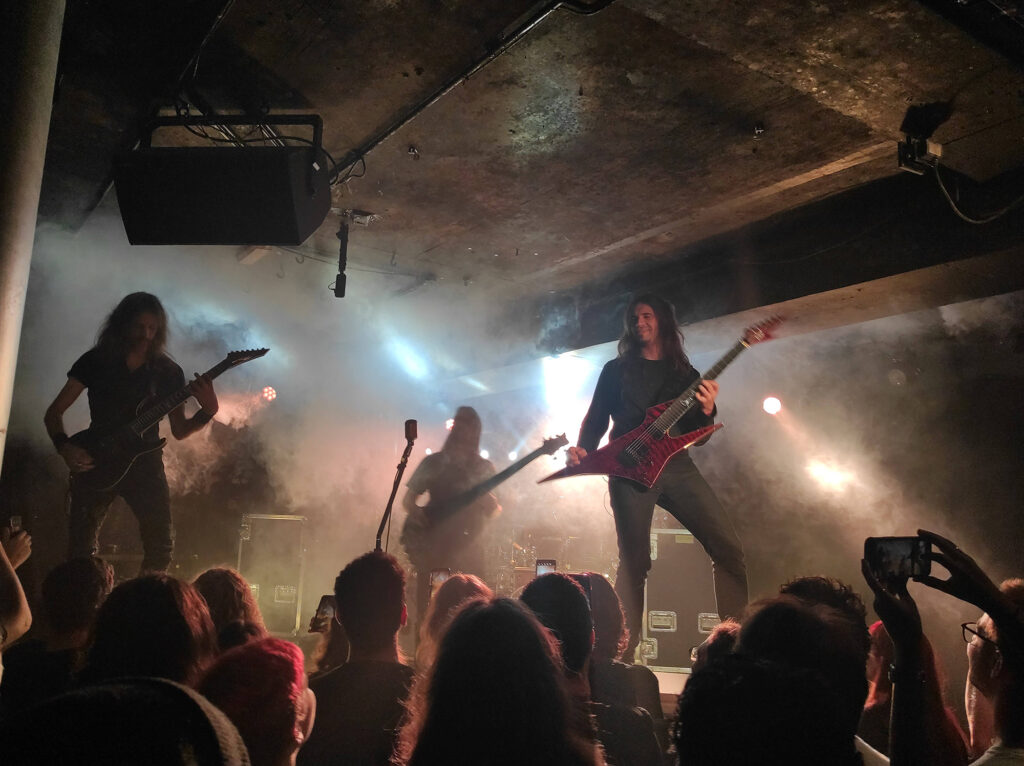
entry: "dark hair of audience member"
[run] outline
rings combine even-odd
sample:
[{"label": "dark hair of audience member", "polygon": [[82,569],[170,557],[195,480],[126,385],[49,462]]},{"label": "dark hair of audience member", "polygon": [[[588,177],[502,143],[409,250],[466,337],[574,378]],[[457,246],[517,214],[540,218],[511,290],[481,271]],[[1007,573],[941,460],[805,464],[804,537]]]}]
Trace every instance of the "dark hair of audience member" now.
[{"label": "dark hair of audience member", "polygon": [[360,648],[373,648],[391,644],[401,626],[404,609],[405,573],[394,557],[381,551],[373,551],[360,556],[351,562],[339,573],[334,585],[337,618],[344,627],[351,645]]},{"label": "dark hair of audience member", "polygon": [[793,579],[780,588],[780,594],[793,596],[811,605],[824,605],[836,610],[850,622],[851,635],[856,639],[862,650],[865,662],[871,647],[871,639],[867,629],[867,611],[863,601],[853,588],[836,578],[823,576],[804,576]]},{"label": "dark hair of audience member", "polygon": [[476,575],[458,573],[451,576],[440,585],[430,602],[420,627],[419,643],[416,653],[416,663],[418,668],[426,668],[432,663],[440,640],[459,607],[468,601],[477,598],[489,599],[494,596],[492,590]]},{"label": "dark hair of audience member", "polygon": [[679,698],[673,735],[680,765],[703,766],[769,764],[792,764],[796,766],[840,766],[859,763],[859,757],[853,749],[852,736],[832,700],[834,692],[820,674],[807,669],[732,653],[715,659],[690,676]]},{"label": "dark hair of audience member", "polygon": [[249,642],[267,637],[268,633],[262,624],[258,625],[240,620],[235,620],[225,625],[218,633],[217,638],[218,648],[221,653]]},{"label": "dark hair of audience member", "polygon": [[517,766],[525,764],[594,764],[596,755],[592,745],[581,740],[570,728],[571,710],[556,642],[524,605],[509,599],[471,601],[456,615],[442,639],[434,665],[417,679],[408,704],[409,716],[401,734],[395,763],[414,766],[468,763]]},{"label": "dark hair of audience member", "polygon": [[839,712],[852,748],[852,737],[856,732],[867,693],[865,661],[860,643],[851,631],[849,617],[828,606],[813,606],[793,596],[782,595],[751,604],[741,629],[735,651],[755,658],[766,659],[818,672],[834,689]]},{"label": "dark hair of audience member", "polygon": [[207,603],[214,626],[218,636],[229,623],[240,621],[260,628],[266,636],[263,618],[247,581],[234,569],[223,567],[207,569],[193,580],[193,584]]},{"label": "dark hair of audience member", "polygon": [[737,621],[729,618],[716,625],[706,640],[696,648],[696,656],[691,668],[691,674],[696,672],[705,665],[732,652],[737,641],[741,627]]},{"label": "dark hair of audience member", "polygon": [[527,585],[520,597],[521,601],[533,611],[543,625],[549,629],[561,645],[561,653],[567,671],[578,674],[582,672],[592,651],[594,638],[593,622],[585,593],[579,583],[564,573],[553,572],[537,577]]},{"label": "dark hair of audience member", "polygon": [[225,652],[208,668],[196,689],[224,712],[240,732],[248,750],[253,766],[279,766],[287,763],[307,736],[315,705],[306,683],[303,653],[294,643],[274,638],[260,638]]},{"label": "dark hair of audience member", "polygon": [[93,641],[80,680],[87,683],[129,676],[157,677],[192,685],[216,654],[216,639],[206,603],[193,586],[163,573],[153,573],[127,581],[115,587],[98,612]]},{"label": "dark hair of audience member", "polygon": [[620,659],[628,644],[629,632],[625,624],[624,614],[621,603],[612,585],[603,575],[593,572],[586,572],[590,582],[590,604],[595,638],[592,654],[594,660],[615,660]]},{"label": "dark hair of audience member", "polygon": [[114,576],[111,566],[100,558],[74,558],[59,564],[47,574],[42,586],[42,610],[46,623],[54,634],[64,636],[79,631],[89,631],[95,621],[98,610],[112,589]]}]

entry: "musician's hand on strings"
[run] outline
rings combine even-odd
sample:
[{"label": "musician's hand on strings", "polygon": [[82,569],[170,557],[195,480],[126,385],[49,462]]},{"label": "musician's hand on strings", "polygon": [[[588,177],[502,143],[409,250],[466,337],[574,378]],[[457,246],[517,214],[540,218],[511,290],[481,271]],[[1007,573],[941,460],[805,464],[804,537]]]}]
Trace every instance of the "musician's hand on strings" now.
[{"label": "musician's hand on strings", "polygon": [[211,416],[215,415],[219,409],[219,405],[216,393],[213,387],[212,381],[208,376],[195,373],[195,379],[189,383],[190,392],[197,401],[204,412]]},{"label": "musician's hand on strings", "polygon": [[87,471],[94,468],[94,461],[90,454],[83,448],[69,442],[65,442],[60,448],[59,453],[72,473],[77,473]]},{"label": "musician's hand on strings", "polygon": [[713,380],[702,380],[695,393],[696,399],[702,404],[704,414],[709,416],[713,413],[715,405],[715,400],[719,391],[719,384]]},{"label": "musician's hand on strings", "polygon": [[587,456],[587,450],[581,447],[570,446],[567,450],[567,466],[572,467],[578,465],[582,459]]}]

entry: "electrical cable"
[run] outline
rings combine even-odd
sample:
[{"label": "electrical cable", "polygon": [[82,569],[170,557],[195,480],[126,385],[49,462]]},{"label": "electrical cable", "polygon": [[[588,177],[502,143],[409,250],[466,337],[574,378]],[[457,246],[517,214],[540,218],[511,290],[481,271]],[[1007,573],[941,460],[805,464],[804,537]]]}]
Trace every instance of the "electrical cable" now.
[{"label": "electrical cable", "polygon": [[940,164],[936,161],[933,166],[936,180],[940,189],[956,215],[965,221],[972,224],[981,225],[989,223],[999,218],[1024,201],[1024,195],[1019,196],[1018,198],[1002,208],[988,215],[981,218],[974,218],[962,212],[948,191],[941,177],[939,168]]}]

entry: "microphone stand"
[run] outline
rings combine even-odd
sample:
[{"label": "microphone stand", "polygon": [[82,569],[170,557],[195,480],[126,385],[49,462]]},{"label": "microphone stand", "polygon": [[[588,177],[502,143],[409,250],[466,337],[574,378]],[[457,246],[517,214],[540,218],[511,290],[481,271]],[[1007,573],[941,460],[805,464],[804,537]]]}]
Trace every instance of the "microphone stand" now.
[{"label": "microphone stand", "polygon": [[376,535],[376,551],[382,551],[381,541],[385,528],[388,524],[392,513],[393,503],[400,485],[406,466],[414,444],[415,437],[413,434],[412,438],[407,438],[407,444],[396,470],[396,474],[392,490],[383,516]]}]

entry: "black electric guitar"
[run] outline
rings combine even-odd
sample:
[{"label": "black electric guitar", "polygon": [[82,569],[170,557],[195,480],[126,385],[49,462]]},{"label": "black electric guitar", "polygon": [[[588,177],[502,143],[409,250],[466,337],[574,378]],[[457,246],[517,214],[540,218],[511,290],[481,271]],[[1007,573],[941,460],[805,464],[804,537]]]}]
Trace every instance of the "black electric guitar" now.
[{"label": "black electric guitar", "polygon": [[[489,479],[451,497],[436,500],[432,497],[430,503],[421,509],[422,513],[407,516],[399,539],[413,564],[420,568],[429,555],[440,547],[450,548],[457,542],[449,539],[438,539],[454,534],[469,538],[465,543],[475,538],[474,527],[483,523],[478,520],[466,520],[467,524],[462,524],[463,519],[458,519],[460,529],[454,530],[447,522],[454,520],[457,513],[499,485],[542,455],[552,455],[559,449],[567,445],[568,441],[565,434],[545,440],[541,446]],[[466,526],[470,527],[469,532],[461,528]]]},{"label": "black electric guitar", "polygon": [[[108,491],[114,489],[124,477],[139,456],[162,448],[167,440],[148,441],[143,438],[145,433],[156,427],[163,417],[185,403],[192,395],[188,383],[179,390],[153,405],[145,398],[135,409],[135,417],[127,421],[93,424],[87,429],[75,434],[68,440],[73,444],[86,450],[93,459],[94,468],[73,475],[76,483],[90,489],[98,491]],[[266,355],[268,348],[229,352],[224,359],[204,374],[211,380],[215,378],[228,369]]]}]

